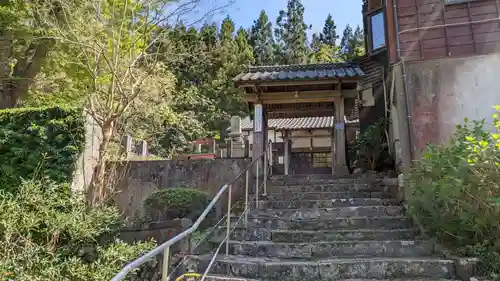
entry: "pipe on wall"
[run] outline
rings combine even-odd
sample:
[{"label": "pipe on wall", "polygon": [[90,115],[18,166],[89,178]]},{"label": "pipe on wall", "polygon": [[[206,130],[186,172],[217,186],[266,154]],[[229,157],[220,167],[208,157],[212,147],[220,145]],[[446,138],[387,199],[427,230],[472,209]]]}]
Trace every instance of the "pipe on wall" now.
[{"label": "pipe on wall", "polygon": [[[408,154],[409,152],[410,159],[413,159],[413,146],[411,125],[412,123],[412,119],[410,107],[410,103],[409,98],[407,92],[408,86],[407,88],[406,69],[404,60],[401,56],[400,38],[400,34],[398,21],[397,0],[392,0],[393,8],[393,14],[394,20],[396,41],[397,51],[397,58],[401,61],[402,67],[403,89],[404,94],[405,98],[405,104],[407,116],[406,121],[406,126],[404,126],[406,133],[408,137],[409,147]],[[405,167],[408,168],[410,167]]]}]

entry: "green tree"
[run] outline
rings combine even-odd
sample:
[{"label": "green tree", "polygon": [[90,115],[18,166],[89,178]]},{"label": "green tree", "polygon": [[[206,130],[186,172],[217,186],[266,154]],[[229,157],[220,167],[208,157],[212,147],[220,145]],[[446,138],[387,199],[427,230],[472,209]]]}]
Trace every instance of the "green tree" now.
[{"label": "green tree", "polygon": [[336,29],[337,27],[333,18],[331,14],[328,14],[328,16],[326,20],[321,34],[320,35],[321,42],[324,44],[335,47],[337,44],[337,39],[339,39],[339,37],[337,34]]},{"label": "green tree", "polygon": [[289,0],[287,6],[287,10],[281,10],[277,19],[277,27],[275,30],[276,37],[278,41],[278,45],[281,49],[281,55],[280,62],[284,64],[299,64],[307,62],[308,47],[307,40],[307,34],[306,32],[308,28],[304,21],[304,7],[300,0]]},{"label": "green tree", "polygon": [[357,56],[361,56],[365,54],[365,42],[364,33],[360,26],[358,25],[355,30],[354,33],[354,40],[352,44],[353,46],[354,51]]},{"label": "green tree", "polygon": [[327,44],[319,43],[318,45],[311,50],[311,53],[309,59],[310,63],[329,63],[340,62],[343,60],[342,59],[338,57],[338,47],[332,46]]},{"label": "green tree", "polygon": [[7,1],[0,1],[0,109],[5,108],[11,108],[19,105],[19,101],[27,96],[29,90],[50,54],[56,43],[54,39],[47,36],[49,31],[43,19],[47,16],[49,16],[61,19],[63,15],[59,8],[60,2],[30,1],[15,0]]},{"label": "green tree", "polygon": [[314,33],[312,37],[309,59],[310,63],[329,63],[342,61],[339,55],[339,48],[336,41],[338,39],[338,35],[336,33],[336,25],[330,13],[325,21],[323,29],[321,33]]},{"label": "green tree", "polygon": [[272,28],[272,24],[269,20],[268,16],[263,9],[260,13],[259,18],[255,21],[251,28],[249,39],[250,43],[253,49],[253,55],[255,59],[255,65],[271,65],[275,63],[275,45]]},{"label": "green tree", "polygon": [[347,25],[343,32],[343,34],[340,45],[340,53],[342,58],[347,61],[351,60],[355,58],[364,54],[364,37],[362,29],[358,25],[354,33],[350,25]]},{"label": "green tree", "polygon": [[[182,51],[174,54],[171,50],[182,45],[176,43],[182,35],[189,42],[192,30],[187,31],[185,27],[181,26],[170,33],[171,29],[161,27],[166,20],[182,15],[183,11],[175,10],[173,5],[197,5],[190,1],[157,1],[153,0],[135,1],[126,0],[114,1],[89,0],[80,2],[76,1],[58,2],[60,11],[67,16],[62,19],[51,13],[38,14],[47,30],[50,30],[51,38],[61,46],[61,50],[69,50],[62,66],[73,81],[80,81],[85,87],[83,88],[85,109],[93,118],[100,128],[102,136],[97,163],[91,183],[94,204],[101,204],[113,190],[113,185],[106,182],[106,160],[112,156],[113,144],[123,131],[132,131],[140,134],[149,131],[157,132],[167,128],[170,123],[191,116],[190,112],[180,112],[176,110],[176,76],[170,68],[177,62],[192,54],[190,44],[184,42]],[[168,42],[168,52],[162,54],[151,51],[155,44],[168,37],[175,40]],[[216,39],[207,37],[204,47],[217,48]],[[40,5],[52,5],[52,0],[42,0]]]},{"label": "green tree", "polygon": [[[161,138],[161,144],[169,146],[171,144],[179,149],[183,147],[182,142],[189,141],[192,137],[207,134],[212,134],[233,115],[243,114],[245,109],[240,90],[234,88],[232,78],[254,61],[252,48],[248,42],[248,33],[241,27],[235,32],[234,23],[228,15],[222,22],[219,28],[212,24],[205,24],[198,32],[192,29],[187,31],[181,26],[174,28],[165,39],[161,41],[153,52],[161,53],[167,65],[172,69],[177,81],[175,103],[175,111],[184,114],[189,113],[203,128],[197,135],[189,131],[183,131],[189,126],[172,126],[166,129],[172,133],[172,137]],[[173,56],[180,59],[172,61],[168,58]]]}]

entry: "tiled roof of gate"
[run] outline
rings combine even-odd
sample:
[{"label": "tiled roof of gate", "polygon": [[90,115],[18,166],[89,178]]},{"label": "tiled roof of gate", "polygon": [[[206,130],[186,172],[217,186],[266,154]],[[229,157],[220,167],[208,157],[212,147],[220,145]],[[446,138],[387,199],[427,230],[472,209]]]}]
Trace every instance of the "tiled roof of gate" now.
[{"label": "tiled roof of gate", "polygon": [[[329,116],[327,117],[297,117],[291,118],[269,119],[268,122],[268,128],[276,130],[298,130],[333,128],[335,123],[334,116]],[[253,130],[253,121],[247,116],[241,120],[241,124],[242,130]],[[358,122],[358,120],[345,120],[346,124],[354,123]],[[228,132],[230,129],[228,127]]]},{"label": "tiled roof of gate", "polygon": [[356,64],[350,63],[327,63],[325,64],[315,64],[293,65],[261,66],[250,67],[247,71],[239,74],[233,78],[234,82],[268,81],[278,81],[301,80],[316,80],[344,78],[362,77],[366,75],[361,68]]}]

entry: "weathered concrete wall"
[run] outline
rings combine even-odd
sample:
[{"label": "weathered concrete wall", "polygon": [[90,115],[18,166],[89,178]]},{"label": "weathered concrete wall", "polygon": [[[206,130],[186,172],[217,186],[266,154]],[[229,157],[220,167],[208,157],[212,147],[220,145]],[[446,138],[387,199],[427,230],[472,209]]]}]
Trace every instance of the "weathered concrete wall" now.
[{"label": "weathered concrete wall", "polygon": [[[120,179],[117,184],[116,194],[113,198],[114,202],[125,217],[134,218],[140,218],[143,214],[143,200],[155,191],[159,189],[168,188],[187,187],[202,190],[211,196],[215,196],[224,184],[232,182],[250,163],[251,159],[243,159],[190,160],[169,160],[147,161],[130,161],[117,167],[117,173]],[[233,200],[241,197],[244,193],[245,176],[243,175],[233,186],[232,195]],[[220,207],[225,206],[226,198],[223,199]],[[249,177],[253,178],[253,174]]]},{"label": "weathered concrete wall", "polygon": [[448,141],[457,124],[461,124],[466,116],[470,120],[479,120],[484,118],[490,123],[494,112],[493,105],[500,104],[499,70],[500,62],[500,54],[476,56],[462,58],[451,58],[421,62],[406,63],[407,93],[411,103],[412,129],[412,140],[416,158],[427,143],[443,143]]}]

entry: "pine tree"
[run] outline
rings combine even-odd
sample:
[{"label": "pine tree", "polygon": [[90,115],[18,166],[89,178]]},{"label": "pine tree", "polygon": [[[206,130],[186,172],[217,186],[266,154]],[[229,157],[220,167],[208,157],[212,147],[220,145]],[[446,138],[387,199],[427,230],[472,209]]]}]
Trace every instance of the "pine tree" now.
[{"label": "pine tree", "polygon": [[306,63],[308,54],[307,36],[306,31],[308,27],[304,22],[304,7],[300,0],[288,0],[287,11],[281,10],[277,19],[277,28],[275,29],[275,33],[279,42],[278,46],[282,47],[282,53],[281,62],[287,64],[297,64]]},{"label": "pine tree", "polygon": [[336,32],[336,25],[330,13],[325,21],[325,23],[322,32],[313,34],[312,39],[309,60],[312,63],[320,63],[335,62],[340,61],[338,52],[337,41],[339,37]]},{"label": "pine tree", "polygon": [[201,38],[204,44],[206,49],[204,50],[208,51],[212,51],[216,47],[217,39],[217,28],[215,24],[205,24],[200,30],[200,32]]},{"label": "pine tree", "polygon": [[320,48],[323,43],[321,39],[322,34],[314,33],[312,36],[311,44],[310,47],[311,53],[315,53],[319,51]]},{"label": "pine tree", "polygon": [[354,33],[353,43],[352,41],[352,43],[355,54],[358,56],[364,55],[365,51],[365,42],[364,33],[360,26],[358,25]]},{"label": "pine tree", "polygon": [[221,27],[220,34],[219,34],[221,42],[230,41],[234,40],[233,39],[233,34],[235,30],[234,22],[232,20],[228,15],[222,22]]},{"label": "pine tree", "polygon": [[337,26],[336,25],[331,14],[330,13],[325,21],[325,22],[322,33],[321,32],[320,38],[322,43],[335,47],[337,44],[336,40],[339,38],[336,31]]},{"label": "pine tree", "polygon": [[340,50],[341,54],[345,56],[347,54],[351,53],[350,44],[351,43],[354,36],[353,31],[350,25],[348,24],[344,29],[340,44]]},{"label": "pine tree", "polygon": [[340,46],[340,50],[341,56],[344,60],[348,61],[353,59],[364,54],[364,35],[362,30],[358,25],[354,33],[351,27],[347,25],[344,31]]},{"label": "pine tree", "polygon": [[[248,66],[255,63],[255,61],[253,53],[253,49],[249,42],[247,38],[249,38],[249,35],[246,30],[242,27],[240,27],[237,32],[236,35],[235,39],[237,48],[237,53],[239,54],[238,59],[238,64],[240,68],[246,66]],[[272,45],[271,47],[271,53],[272,51]]]},{"label": "pine tree", "polygon": [[264,10],[262,10],[258,19],[254,23],[250,31],[249,40],[252,47],[256,65],[271,65],[275,63],[275,55],[274,50],[275,44],[272,31],[272,24],[269,20],[268,16]]}]

